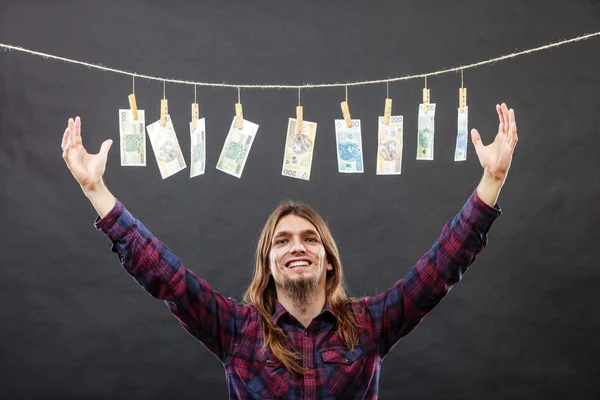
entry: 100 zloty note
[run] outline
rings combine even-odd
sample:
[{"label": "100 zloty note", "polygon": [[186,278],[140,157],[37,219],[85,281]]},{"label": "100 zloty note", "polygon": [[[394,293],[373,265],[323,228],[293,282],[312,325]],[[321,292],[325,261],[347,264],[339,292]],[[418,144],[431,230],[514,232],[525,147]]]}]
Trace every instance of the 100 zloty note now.
[{"label": "100 zloty note", "polygon": [[145,115],[144,110],[137,110],[138,116],[137,120],[133,120],[133,113],[131,109],[119,109],[119,116],[120,142],[120,152],[121,166],[146,166],[146,149],[145,124]]}]

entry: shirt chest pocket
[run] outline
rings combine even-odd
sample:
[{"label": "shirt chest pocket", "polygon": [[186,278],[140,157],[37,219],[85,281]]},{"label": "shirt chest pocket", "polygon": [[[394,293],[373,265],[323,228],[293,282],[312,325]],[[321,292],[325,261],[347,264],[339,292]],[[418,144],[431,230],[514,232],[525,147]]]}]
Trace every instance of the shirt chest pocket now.
[{"label": "shirt chest pocket", "polygon": [[356,348],[351,350],[343,347],[335,347],[337,348],[324,349],[320,351],[327,375],[330,395],[338,396],[342,395],[349,396],[356,394],[356,391],[361,388],[364,378],[362,374],[365,362],[362,348]]},{"label": "shirt chest pocket", "polygon": [[250,393],[257,399],[271,399],[285,396],[288,392],[290,383],[289,381],[291,376],[283,364],[275,359],[269,351],[264,351],[258,347],[252,356],[252,376],[247,383],[247,387]]}]

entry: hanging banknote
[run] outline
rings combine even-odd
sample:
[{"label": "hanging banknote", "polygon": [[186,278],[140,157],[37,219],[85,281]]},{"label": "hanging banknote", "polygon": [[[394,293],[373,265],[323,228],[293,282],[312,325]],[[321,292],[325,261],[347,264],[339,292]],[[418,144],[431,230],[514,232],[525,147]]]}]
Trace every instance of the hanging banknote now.
[{"label": "hanging banknote", "polygon": [[185,161],[175,133],[170,115],[166,115],[166,125],[161,127],[160,119],[147,127],[147,131],[161,175],[163,180],[186,168]]},{"label": "hanging banknote", "polygon": [[146,166],[146,148],[145,125],[145,115],[144,110],[138,110],[138,119],[134,121],[132,109],[119,109],[119,116],[120,142],[120,150],[121,166]]},{"label": "hanging banknote", "polygon": [[196,129],[192,128],[194,123],[190,122],[191,151],[190,166],[190,178],[200,175],[205,174],[205,160],[206,156],[205,143],[205,118],[201,118],[196,121]]},{"label": "hanging banknote", "polygon": [[423,104],[419,104],[418,130],[417,147],[417,160],[434,160],[434,128],[436,104],[429,103],[428,106],[427,113],[424,113]]},{"label": "hanging banknote", "polygon": [[335,119],[336,144],[338,163],[338,171],[342,173],[364,173],[360,120],[356,119],[351,120],[353,126],[349,127],[344,119]]},{"label": "hanging banknote", "polygon": [[242,129],[238,129],[236,122],[236,117],[234,116],[233,120],[219,158],[217,164],[217,169],[241,179],[242,173],[250,150],[255,136],[257,132],[259,125],[251,122],[244,119],[242,125]]},{"label": "hanging banknote", "polygon": [[384,117],[380,116],[378,120],[378,136],[377,163],[376,175],[392,175],[401,174],[402,155],[403,147],[403,116],[390,116],[389,126],[384,124]]},{"label": "hanging banknote", "polygon": [[282,175],[305,180],[309,180],[311,171],[312,160],[316,134],[317,124],[313,122],[303,121],[301,132],[297,132],[297,119],[289,118],[282,171]]},{"label": "hanging banknote", "polygon": [[456,145],[454,159],[454,161],[465,161],[467,157],[468,128],[468,106],[465,106],[462,114],[459,107],[458,112],[458,129]]}]

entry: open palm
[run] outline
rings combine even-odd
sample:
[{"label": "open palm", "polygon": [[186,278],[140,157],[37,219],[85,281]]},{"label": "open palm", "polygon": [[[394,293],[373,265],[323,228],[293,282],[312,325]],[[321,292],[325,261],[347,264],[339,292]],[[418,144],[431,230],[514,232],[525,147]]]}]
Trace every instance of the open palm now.
[{"label": "open palm", "polygon": [[495,138],[494,142],[486,146],[482,142],[479,132],[475,129],[471,130],[471,135],[473,144],[482,167],[495,179],[504,181],[507,175],[518,139],[514,110],[510,109],[504,104],[495,106],[499,117],[499,124],[498,133]]},{"label": "open palm", "polygon": [[63,152],[62,156],[72,174],[82,187],[83,191],[92,191],[102,179],[106,166],[108,152],[112,144],[112,140],[106,140],[102,145],[99,154],[89,154],[84,147],[82,143],[81,132],[81,121],[78,116],[75,120],[69,119],[68,125],[64,133],[61,146]]}]

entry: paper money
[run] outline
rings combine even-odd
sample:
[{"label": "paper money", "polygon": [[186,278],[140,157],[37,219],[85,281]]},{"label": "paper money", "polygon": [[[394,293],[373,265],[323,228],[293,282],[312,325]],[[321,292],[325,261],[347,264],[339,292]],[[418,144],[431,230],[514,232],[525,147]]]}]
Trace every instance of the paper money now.
[{"label": "paper money", "polygon": [[402,155],[403,147],[403,116],[390,116],[389,126],[384,124],[384,117],[380,116],[378,120],[378,137],[377,164],[376,175],[392,175],[401,174]]},{"label": "paper money", "polygon": [[192,122],[190,122],[191,151],[190,166],[190,178],[200,175],[205,174],[205,160],[206,156],[205,143],[205,118],[201,118],[196,121],[196,128],[194,131]]},{"label": "paper money", "polygon": [[342,173],[363,173],[363,157],[362,150],[361,129],[360,120],[356,119],[350,120],[352,121],[352,125],[349,129],[344,119],[335,119],[336,144],[338,163],[338,171]]},{"label": "paper money", "polygon": [[160,119],[147,127],[147,131],[161,175],[163,180],[186,168],[186,164],[179,144],[175,133],[170,115],[166,115],[166,123],[164,127],[160,125]]},{"label": "paper money", "polygon": [[120,150],[121,166],[146,166],[146,140],[144,128],[145,128],[145,115],[144,110],[138,110],[138,119],[134,121],[131,109],[119,109],[119,116],[120,142]]},{"label": "paper money", "polygon": [[310,176],[316,133],[317,124],[313,122],[303,121],[301,132],[297,132],[297,120],[290,117],[288,125],[283,164],[282,169],[282,175],[305,180],[309,180]]},{"label": "paper money", "polygon": [[257,132],[259,125],[251,122],[244,119],[242,123],[243,130],[237,128],[235,115],[217,163],[217,169],[241,179],[242,173],[249,153],[255,136]]},{"label": "paper money", "polygon": [[458,112],[458,129],[456,145],[454,159],[454,161],[465,161],[467,157],[468,128],[468,105],[461,114],[459,107]]},{"label": "paper money", "polygon": [[419,105],[418,129],[417,152],[417,160],[434,160],[434,132],[435,112],[436,104],[429,103],[427,113],[424,113],[423,104]]}]

